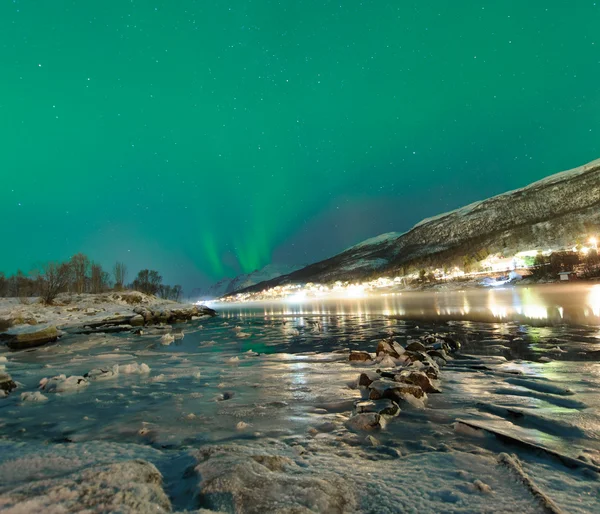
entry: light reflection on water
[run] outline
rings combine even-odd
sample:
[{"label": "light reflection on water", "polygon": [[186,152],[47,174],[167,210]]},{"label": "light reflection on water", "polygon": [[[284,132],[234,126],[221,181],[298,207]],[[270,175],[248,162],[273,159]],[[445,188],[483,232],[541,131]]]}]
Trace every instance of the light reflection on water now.
[{"label": "light reflection on water", "polygon": [[258,314],[266,316],[302,316],[306,315],[323,316],[331,314],[356,317],[365,321],[380,315],[410,319],[447,319],[482,321],[521,321],[533,324],[554,324],[561,323],[584,324],[600,324],[600,284],[554,284],[546,285],[506,287],[495,289],[476,289],[457,291],[437,291],[405,292],[401,294],[347,299],[297,299],[284,302],[263,302],[236,304],[217,304],[216,309],[225,317],[252,317]]}]

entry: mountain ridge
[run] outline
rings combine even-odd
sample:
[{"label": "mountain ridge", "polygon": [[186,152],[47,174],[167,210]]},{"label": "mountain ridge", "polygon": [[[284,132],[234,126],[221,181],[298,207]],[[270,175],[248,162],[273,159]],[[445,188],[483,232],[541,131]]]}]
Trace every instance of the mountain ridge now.
[{"label": "mountain ridge", "polygon": [[328,258],[286,275],[245,288],[240,292],[253,292],[283,284],[312,282],[329,283],[338,280],[353,280],[383,273],[405,272],[414,266],[444,265],[472,257],[484,251],[500,253],[514,248],[518,251],[531,247],[564,246],[584,236],[592,229],[600,226],[600,158],[580,167],[556,173],[523,187],[472,203],[463,207],[424,219],[396,238],[391,232],[370,238]]}]

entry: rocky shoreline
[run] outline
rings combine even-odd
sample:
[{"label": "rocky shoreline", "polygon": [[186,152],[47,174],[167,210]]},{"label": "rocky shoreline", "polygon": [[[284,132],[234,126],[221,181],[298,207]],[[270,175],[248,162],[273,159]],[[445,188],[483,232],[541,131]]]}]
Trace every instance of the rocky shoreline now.
[{"label": "rocky shoreline", "polygon": [[402,402],[418,408],[424,408],[428,394],[441,393],[440,382],[440,368],[453,358],[449,355],[460,349],[460,343],[450,336],[435,334],[426,334],[417,339],[409,340],[404,347],[392,338],[380,341],[377,346],[375,356],[365,351],[352,351],[348,357],[351,362],[377,366],[375,371],[367,370],[361,373],[357,380],[357,384],[366,398],[354,404],[354,415],[346,422],[349,428],[361,430],[371,430],[384,427],[390,419],[400,414]]}]

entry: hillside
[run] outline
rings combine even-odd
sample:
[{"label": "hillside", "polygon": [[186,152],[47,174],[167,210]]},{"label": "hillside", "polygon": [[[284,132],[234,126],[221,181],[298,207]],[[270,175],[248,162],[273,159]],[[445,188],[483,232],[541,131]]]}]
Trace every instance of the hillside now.
[{"label": "hillside", "polygon": [[589,234],[600,231],[600,159],[580,167],[555,174],[523,188],[512,191],[448,212],[423,220],[405,233],[389,233],[366,240],[332,257],[273,280],[258,283],[244,291],[257,291],[283,284],[312,282],[329,283],[339,280],[351,280],[385,274],[401,273],[427,266],[462,265],[465,261],[483,253],[515,253],[522,250],[569,246],[578,241],[585,241]]},{"label": "hillside", "polygon": [[281,265],[271,264],[247,274],[240,275],[234,278],[226,278],[219,281],[203,290],[193,290],[191,297],[204,300],[210,300],[248,288],[256,284],[271,280],[283,275],[290,274],[302,266]]}]

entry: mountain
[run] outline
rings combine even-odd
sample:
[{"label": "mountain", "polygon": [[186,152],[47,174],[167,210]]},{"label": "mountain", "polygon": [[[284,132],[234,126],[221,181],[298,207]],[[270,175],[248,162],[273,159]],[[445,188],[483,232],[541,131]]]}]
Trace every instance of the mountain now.
[{"label": "mountain", "polygon": [[245,289],[258,283],[274,279],[280,276],[290,274],[303,266],[297,266],[269,264],[261,269],[252,272],[248,274],[242,274],[232,279],[226,278],[219,281],[204,290],[193,290],[192,297],[207,300],[213,299]]},{"label": "mountain", "polygon": [[585,242],[590,235],[600,233],[600,159],[580,167],[555,174],[526,187],[473,203],[465,207],[423,220],[405,233],[391,233],[380,235],[353,246],[339,254],[280,277],[253,285],[247,291],[258,291],[278,285],[296,283],[329,283],[339,280],[351,280],[410,271],[431,266],[457,265],[463,267],[464,263],[490,253],[503,253],[510,255],[525,250],[569,247],[578,242]]}]

